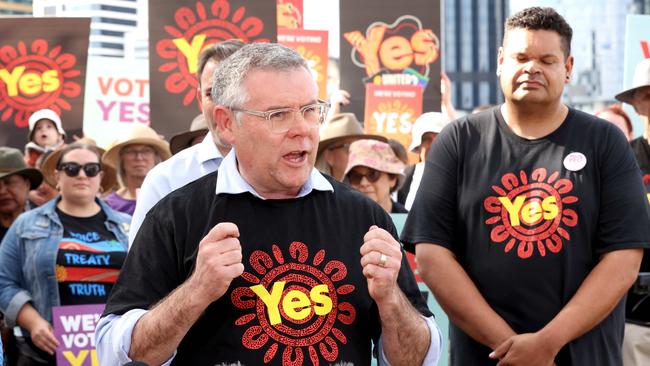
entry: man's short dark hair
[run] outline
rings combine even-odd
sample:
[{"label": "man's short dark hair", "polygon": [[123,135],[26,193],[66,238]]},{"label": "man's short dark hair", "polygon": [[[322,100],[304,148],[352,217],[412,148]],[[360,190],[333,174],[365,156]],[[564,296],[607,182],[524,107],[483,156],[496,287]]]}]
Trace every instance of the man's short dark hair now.
[{"label": "man's short dark hair", "polygon": [[200,87],[202,73],[208,61],[213,60],[220,62],[234,53],[246,44],[237,38],[216,43],[202,51],[199,57],[197,72],[197,78]]},{"label": "man's short dark hair", "polygon": [[530,7],[519,12],[507,18],[504,31],[504,40],[506,39],[508,31],[515,29],[538,30],[544,30],[553,31],[559,34],[561,38],[562,48],[566,59],[570,55],[572,34],[572,29],[565,19],[552,8],[548,7]]}]

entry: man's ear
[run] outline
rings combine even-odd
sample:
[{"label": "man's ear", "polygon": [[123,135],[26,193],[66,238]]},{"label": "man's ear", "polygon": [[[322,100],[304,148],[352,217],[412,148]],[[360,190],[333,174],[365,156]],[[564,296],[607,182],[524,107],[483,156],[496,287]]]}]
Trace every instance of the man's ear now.
[{"label": "man's ear", "polygon": [[570,81],[570,77],[571,75],[574,63],[574,60],[573,56],[569,55],[565,63],[565,68],[567,77],[566,78],[565,83],[567,83]]},{"label": "man's ear", "polygon": [[499,47],[498,52],[497,60],[497,64],[496,75],[499,76],[500,76],[501,70],[501,66],[503,62],[504,58],[504,51],[503,47]]},{"label": "man's ear", "polygon": [[230,145],[234,145],[234,126],[237,122],[234,118],[234,112],[227,108],[226,107],[217,105],[213,111],[213,120],[217,131],[222,142],[226,143]]},{"label": "man's ear", "polygon": [[202,93],[200,85],[196,90],[196,97],[200,111],[203,111],[202,100]]}]

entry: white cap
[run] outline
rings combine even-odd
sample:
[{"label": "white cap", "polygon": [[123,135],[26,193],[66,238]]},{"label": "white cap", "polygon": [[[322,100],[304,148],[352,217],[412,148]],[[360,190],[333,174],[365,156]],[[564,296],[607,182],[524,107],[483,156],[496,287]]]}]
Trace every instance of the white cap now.
[{"label": "white cap", "polygon": [[439,112],[426,112],[419,116],[414,123],[411,130],[412,140],[408,150],[414,152],[421,144],[423,135],[427,132],[440,133],[445,126],[450,122],[448,117],[444,114]]},{"label": "white cap", "polygon": [[30,117],[28,121],[29,129],[29,140],[32,141],[33,131],[35,126],[38,121],[45,119],[52,121],[56,126],[58,133],[63,135],[64,139],[66,134],[62,127],[61,120],[57,113],[50,109],[42,109],[33,113]]},{"label": "white cap", "polygon": [[615,96],[616,99],[620,101],[625,103],[632,104],[633,102],[634,93],[640,89],[650,87],[650,58],[643,60],[636,65],[634,74],[633,78],[632,87],[628,89],[623,91]]}]

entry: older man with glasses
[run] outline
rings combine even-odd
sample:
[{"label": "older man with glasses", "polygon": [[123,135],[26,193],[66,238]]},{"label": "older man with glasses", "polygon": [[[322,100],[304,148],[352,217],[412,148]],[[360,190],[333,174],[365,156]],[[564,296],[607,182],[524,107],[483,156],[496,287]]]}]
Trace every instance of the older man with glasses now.
[{"label": "older man with glasses", "polygon": [[329,105],[317,99],[317,87],[304,59],[294,51],[278,44],[256,43],[245,46],[218,66],[213,83],[214,117],[222,139],[234,147],[216,171],[167,195],[148,213],[133,244],[131,252],[95,333],[101,365],[118,365],[135,360],[153,364],[212,365],[218,364],[275,365],[300,364],[371,364],[371,341],[378,345],[379,364],[407,365],[434,364],[440,354],[441,336],[425,304],[403,254],[392,221],[382,208],[357,192],[314,169],[320,127]]}]

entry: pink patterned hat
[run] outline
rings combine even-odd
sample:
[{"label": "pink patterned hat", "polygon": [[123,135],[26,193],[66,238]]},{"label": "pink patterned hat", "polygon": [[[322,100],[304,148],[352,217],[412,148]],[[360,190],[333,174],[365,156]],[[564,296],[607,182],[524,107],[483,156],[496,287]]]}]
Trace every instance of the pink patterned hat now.
[{"label": "pink patterned hat", "polygon": [[391,174],[403,176],[404,163],[397,157],[388,143],[375,140],[365,139],[355,141],[350,145],[348,163],[344,175],[347,175],[355,166],[363,166]]}]

